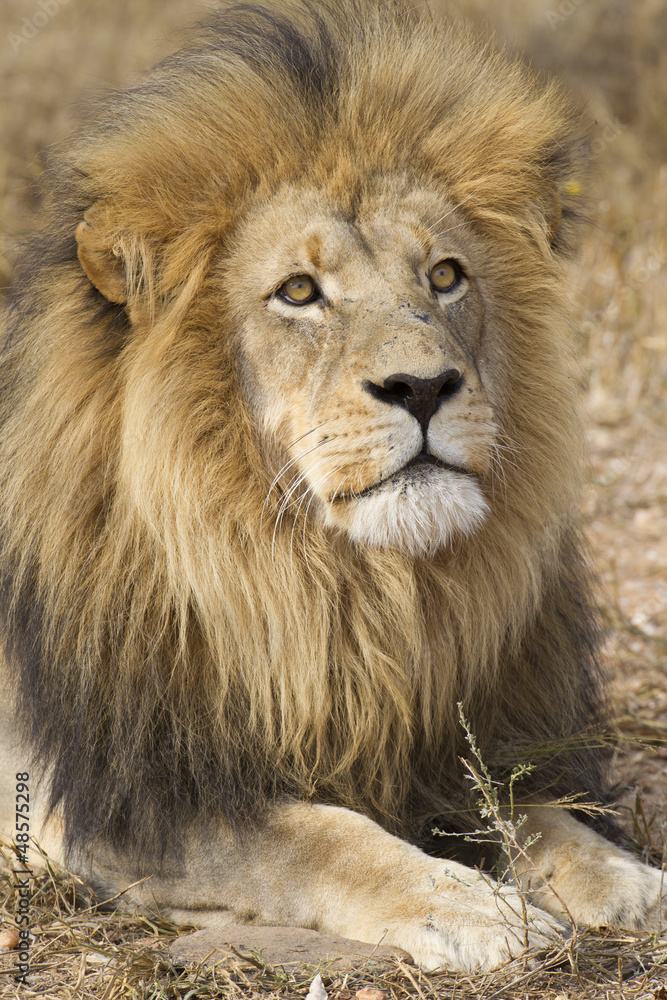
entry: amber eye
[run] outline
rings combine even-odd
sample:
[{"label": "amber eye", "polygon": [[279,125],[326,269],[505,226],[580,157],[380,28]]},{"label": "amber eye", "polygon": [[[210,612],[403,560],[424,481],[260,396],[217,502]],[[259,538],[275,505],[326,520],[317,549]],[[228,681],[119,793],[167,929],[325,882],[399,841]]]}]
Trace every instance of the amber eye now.
[{"label": "amber eye", "polygon": [[294,305],[304,305],[310,303],[319,297],[319,292],[314,280],[307,275],[297,275],[287,280],[279,289],[278,294],[287,302]]},{"label": "amber eye", "polygon": [[460,267],[456,261],[452,259],[447,259],[435,265],[431,270],[429,276],[432,285],[436,291],[441,292],[451,291],[457,286],[461,279],[462,272]]}]

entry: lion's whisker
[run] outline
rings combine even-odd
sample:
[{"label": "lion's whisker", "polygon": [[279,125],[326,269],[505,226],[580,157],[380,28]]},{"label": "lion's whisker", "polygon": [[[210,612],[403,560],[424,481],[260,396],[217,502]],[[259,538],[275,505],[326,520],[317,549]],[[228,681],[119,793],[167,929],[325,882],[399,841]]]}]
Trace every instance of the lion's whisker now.
[{"label": "lion's whisker", "polygon": [[285,463],[274,478],[267,492],[262,508],[262,513],[260,523],[263,521],[264,513],[271,494],[278,484],[279,479],[293,466],[299,461],[304,458],[325,443],[325,439],[313,445],[311,448],[305,450]]},{"label": "lion's whisker", "polygon": [[324,439],[302,451],[298,454],[292,457],[289,461],[285,463],[274,477],[267,493],[267,498],[276,486],[281,476],[291,467],[295,465],[301,460],[310,454],[325,443]]},{"label": "lion's whisker", "polygon": [[283,495],[278,513],[276,517],[272,539],[272,560],[274,555],[276,534],[281,521],[288,508],[295,502],[290,500],[294,493],[307,478],[309,474],[326,460],[326,457],[318,461],[305,472],[296,478],[291,485],[287,492]]},{"label": "lion's whisker", "polygon": [[502,501],[505,507],[507,503],[507,485],[505,469],[501,460],[496,452],[496,446],[494,442],[491,458],[492,464],[495,474],[491,480],[492,494],[495,501],[495,483],[498,479],[502,490]]},{"label": "lion's whisker", "polygon": [[285,454],[293,448],[297,444],[313,433],[325,426],[325,425],[331,421],[324,421],[297,437],[278,453],[278,454],[271,462],[272,465],[276,464],[281,458]]},{"label": "lion's whisker", "polygon": [[510,452],[516,454],[520,453],[522,449],[517,443],[507,436],[497,432],[496,435],[496,439],[494,442],[494,446],[501,450]]},{"label": "lion's whisker", "polygon": [[280,509],[278,516],[279,518],[285,513],[288,508],[298,502],[290,500],[295,491],[308,477],[319,466],[326,462],[328,458],[324,457],[313,464],[304,472],[293,481],[289,489],[283,496]]},{"label": "lion's whisker", "polygon": [[527,480],[533,483],[537,483],[536,478],[515,462],[511,461],[507,456],[498,456],[498,460],[502,465],[504,469],[508,467],[512,468]]},{"label": "lion's whisker", "polygon": [[[459,201],[450,209],[434,222],[427,225],[427,227],[431,232],[435,233],[435,227],[439,226],[444,220],[473,197],[474,195],[470,194]],[[446,231],[448,232],[455,231],[451,229]]]},{"label": "lion's whisker", "polygon": [[[293,569],[293,549],[294,533],[300,510],[307,496],[311,493],[311,502],[316,493],[317,487],[328,478],[340,470],[340,466],[336,466],[333,470],[329,471],[324,475],[316,479],[297,500],[290,503],[285,508],[281,508],[274,531],[274,540],[278,522],[289,507],[296,504],[290,537],[290,564]],[[307,478],[305,473],[295,485],[290,492],[292,493],[297,486]],[[311,472],[322,460],[309,470]],[[311,507],[309,502],[307,510]]]},{"label": "lion's whisker", "polygon": [[[315,581],[315,578],[310,565],[307,552],[306,529],[309,516],[310,508],[316,496],[312,488],[309,490],[310,495],[303,518],[302,529],[302,542],[305,562],[311,576]],[[308,495],[307,492],[304,497]]]}]

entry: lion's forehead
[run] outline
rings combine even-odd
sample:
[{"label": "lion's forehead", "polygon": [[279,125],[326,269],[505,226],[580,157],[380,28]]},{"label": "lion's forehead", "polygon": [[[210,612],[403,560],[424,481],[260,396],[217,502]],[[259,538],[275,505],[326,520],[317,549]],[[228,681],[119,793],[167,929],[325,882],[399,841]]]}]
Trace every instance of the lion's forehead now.
[{"label": "lion's forehead", "polygon": [[446,229],[439,235],[436,224],[439,218],[453,211],[444,194],[417,187],[397,189],[395,180],[388,178],[385,183],[379,182],[362,196],[343,198],[324,189],[286,188],[250,213],[241,226],[237,240],[239,268],[251,267],[255,274],[260,270],[268,291],[288,273],[302,267],[311,267],[319,274],[343,281],[348,293],[353,293],[356,286],[360,295],[376,287],[381,276],[394,283],[407,270],[423,264],[440,237],[443,243],[452,244]]}]

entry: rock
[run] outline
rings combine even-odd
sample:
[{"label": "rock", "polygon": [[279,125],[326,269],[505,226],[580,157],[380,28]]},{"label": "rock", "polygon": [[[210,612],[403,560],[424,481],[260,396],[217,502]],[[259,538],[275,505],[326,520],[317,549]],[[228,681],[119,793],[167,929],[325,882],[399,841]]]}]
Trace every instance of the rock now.
[{"label": "rock", "polygon": [[319,972],[313,980],[305,1000],[328,1000],[328,995],[323,984],[321,975]]},{"label": "rock", "polygon": [[0,933],[0,951],[3,952],[16,949],[19,943],[19,935],[16,928],[10,927],[11,928],[3,929]]},{"label": "rock", "polygon": [[316,969],[326,965],[327,971],[341,973],[350,972],[370,965],[376,969],[392,967],[394,958],[410,962],[410,956],[400,949],[392,947],[374,946],[332,935],[323,934],[303,928],[244,925],[231,925],[218,929],[205,929],[177,938],[170,948],[170,955],[176,965],[187,966],[204,963],[208,967],[230,957],[238,961],[240,954],[254,966],[257,959],[269,966],[278,967],[293,972],[302,966]]}]

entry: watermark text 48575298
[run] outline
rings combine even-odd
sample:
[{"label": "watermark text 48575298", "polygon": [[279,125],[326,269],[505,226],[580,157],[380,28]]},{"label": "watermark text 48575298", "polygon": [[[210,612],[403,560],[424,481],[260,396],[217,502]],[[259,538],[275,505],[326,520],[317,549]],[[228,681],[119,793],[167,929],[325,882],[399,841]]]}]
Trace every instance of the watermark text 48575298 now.
[{"label": "watermark text 48575298", "polygon": [[29,772],[25,771],[16,773],[15,832],[16,852],[18,866],[14,873],[17,887],[17,906],[15,918],[19,934],[18,955],[16,970],[18,981],[27,985],[30,968],[30,917],[31,881],[32,873],[28,864],[28,846],[30,835],[30,815]]}]

